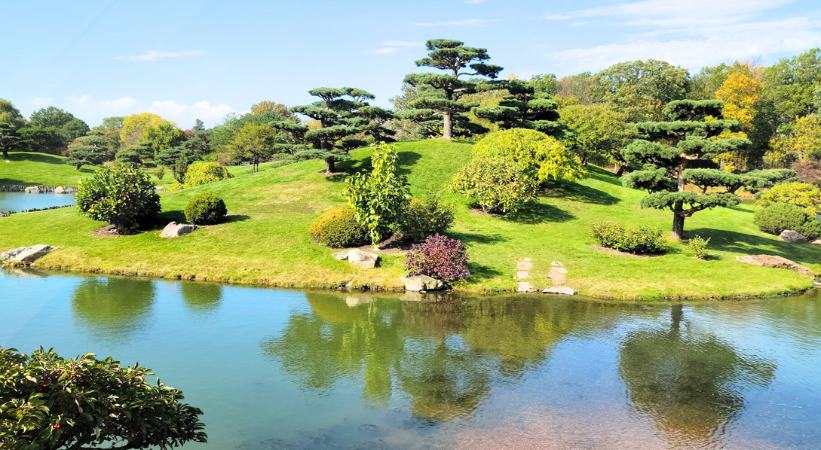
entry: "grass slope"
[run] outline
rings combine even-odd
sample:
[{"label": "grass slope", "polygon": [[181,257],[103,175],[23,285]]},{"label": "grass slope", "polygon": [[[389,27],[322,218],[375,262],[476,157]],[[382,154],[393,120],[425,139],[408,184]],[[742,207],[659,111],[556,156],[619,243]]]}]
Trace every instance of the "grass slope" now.
[{"label": "grass slope", "polygon": [[77,186],[80,180],[90,175],[93,171],[92,167],[86,166],[79,171],[72,166],[64,163],[65,158],[61,156],[43,153],[25,152],[10,152],[7,160],[0,159],[0,185],[20,185]]},{"label": "grass slope", "polygon": [[[605,253],[595,248],[589,226],[600,220],[614,220],[630,224],[648,224],[669,230],[672,218],[665,212],[638,208],[642,192],[623,188],[616,177],[595,168],[589,178],[552,191],[515,218],[498,218],[470,210],[461,197],[446,193],[442,199],[455,205],[457,219],[451,233],[468,243],[473,277],[456,288],[472,292],[511,291],[515,286],[515,262],[529,256],[535,263],[530,277],[534,285],[545,285],[551,261],[560,260],[568,270],[568,284],[584,295],[619,299],[731,297],[776,294],[811,287],[811,280],[786,270],[762,268],[737,263],[735,255],[766,253],[784,256],[820,271],[821,253],[817,246],[786,243],[758,231],[752,222],[752,206],[744,204],[736,208],[704,211],[687,220],[686,232],[710,238],[715,259],[696,261],[681,244],[671,242],[669,254],[653,257],[630,257]],[[344,285],[398,288],[404,258],[386,255],[380,268],[366,271],[333,259],[331,250],[311,242],[306,231],[312,221],[323,211],[342,202],[343,182],[324,178],[322,161],[307,161],[279,167],[271,166],[254,175],[246,168],[232,168],[235,178],[162,196],[163,222],[182,219],[181,211],[189,198],[200,191],[211,191],[227,200],[230,222],[205,228],[183,238],[168,240],[158,238],[158,229],[136,235],[113,238],[94,238],[90,233],[102,224],[81,217],[74,208],[14,215],[0,220],[0,249],[45,242],[61,248],[41,260],[41,266],[82,271],[262,284],[287,287],[330,287]],[[457,168],[471,157],[469,144],[432,141],[398,143],[402,165],[416,196],[442,191]],[[342,168],[350,171],[368,166],[368,151],[358,150]]]}]

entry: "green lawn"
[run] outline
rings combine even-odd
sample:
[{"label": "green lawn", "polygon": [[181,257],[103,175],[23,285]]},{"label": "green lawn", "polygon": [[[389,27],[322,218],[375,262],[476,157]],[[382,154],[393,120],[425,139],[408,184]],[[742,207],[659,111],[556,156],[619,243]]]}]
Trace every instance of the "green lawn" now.
[{"label": "green lawn", "polygon": [[87,166],[78,171],[72,166],[64,163],[65,158],[61,156],[43,153],[23,152],[10,152],[7,160],[0,159],[0,185],[20,185],[77,186],[80,180],[93,173],[93,168]]},{"label": "green lawn", "polygon": [[[752,205],[701,212],[687,220],[686,232],[710,238],[714,259],[703,261],[694,259],[683,245],[671,242],[668,254],[654,257],[629,257],[605,253],[595,248],[589,226],[601,220],[648,224],[667,230],[672,220],[669,213],[638,208],[642,192],[623,188],[616,177],[594,168],[589,178],[552,191],[515,218],[500,218],[471,211],[460,196],[445,194],[443,200],[454,204],[457,219],[451,233],[467,242],[473,276],[456,289],[472,292],[510,291],[515,288],[515,262],[529,256],[535,263],[530,275],[534,285],[544,285],[551,261],[560,260],[568,270],[568,284],[584,295],[620,299],[733,297],[782,293],[811,287],[811,280],[790,271],[749,266],[735,261],[738,254],[763,253],[782,255],[821,272],[821,250],[818,246],[786,243],[757,230],[752,221]],[[163,195],[163,222],[182,219],[181,211],[192,194],[208,190],[225,198],[231,216],[228,223],[204,228],[182,238],[167,240],[158,238],[159,228],[138,235],[112,238],[94,238],[90,233],[102,224],[81,217],[74,208],[19,214],[0,220],[0,249],[44,242],[60,248],[41,260],[41,266],[82,271],[196,279],[290,287],[369,286],[373,288],[399,288],[403,257],[386,256],[380,268],[366,271],[333,259],[331,250],[311,242],[306,231],[312,221],[325,210],[343,201],[341,179],[326,179],[322,161],[307,161],[278,167],[273,164],[253,175],[248,167],[232,168],[233,179]],[[414,196],[443,190],[456,169],[470,158],[470,144],[431,141],[398,143],[403,170],[408,175]],[[340,166],[349,171],[367,165],[367,150],[357,150],[352,161]]]}]

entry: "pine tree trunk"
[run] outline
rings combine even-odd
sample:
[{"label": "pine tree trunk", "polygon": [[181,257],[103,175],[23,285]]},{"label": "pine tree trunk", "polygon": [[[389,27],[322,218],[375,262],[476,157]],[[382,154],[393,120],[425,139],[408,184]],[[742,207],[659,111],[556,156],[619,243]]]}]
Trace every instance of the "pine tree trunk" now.
[{"label": "pine tree trunk", "polygon": [[336,162],[334,157],[329,157],[325,159],[325,161],[327,166],[326,168],[326,172],[327,174],[331,174],[335,173],[335,162]]},{"label": "pine tree trunk", "polygon": [[677,202],[674,206],[674,216],[673,227],[672,231],[675,239],[679,240],[683,239],[684,229],[685,217],[683,213],[683,208],[681,202]]},{"label": "pine tree trunk", "polygon": [[625,166],[621,165],[617,165],[616,167],[616,171],[615,175],[619,177],[621,177],[624,173],[626,169]]},{"label": "pine tree trunk", "polygon": [[452,139],[453,127],[453,112],[445,112],[443,115],[443,139],[450,140]]}]

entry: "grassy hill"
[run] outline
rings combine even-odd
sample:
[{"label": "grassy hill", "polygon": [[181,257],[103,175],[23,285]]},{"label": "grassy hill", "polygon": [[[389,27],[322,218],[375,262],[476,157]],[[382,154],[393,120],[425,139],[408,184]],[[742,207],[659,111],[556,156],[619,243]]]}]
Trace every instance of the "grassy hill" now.
[{"label": "grassy hill", "polygon": [[93,173],[93,168],[87,166],[78,171],[72,166],[64,163],[65,158],[57,155],[29,152],[10,152],[7,160],[0,159],[0,185],[21,185],[76,186],[81,179]]},{"label": "grassy hill", "polygon": [[[331,287],[344,285],[398,288],[404,260],[401,256],[384,256],[381,268],[366,271],[333,259],[331,250],[311,242],[306,231],[321,212],[343,201],[341,179],[327,179],[322,173],[324,162],[307,161],[279,167],[271,166],[253,175],[247,167],[232,168],[235,178],[162,196],[163,216],[157,229],[136,235],[111,238],[91,237],[92,231],[102,225],[81,216],[74,208],[19,214],[0,220],[0,249],[44,242],[60,248],[42,260],[42,266],[82,271],[262,284],[285,287]],[[737,263],[735,255],[762,253],[782,255],[821,272],[821,250],[818,246],[786,243],[759,231],[752,222],[752,205],[701,212],[687,221],[686,232],[711,238],[711,247],[716,258],[706,261],[695,260],[680,243],[671,243],[667,255],[651,257],[630,257],[606,253],[594,247],[589,226],[601,220],[648,224],[667,230],[671,225],[671,215],[661,211],[639,209],[642,192],[623,188],[618,179],[603,170],[593,169],[590,177],[543,195],[535,205],[513,218],[499,218],[470,210],[460,196],[445,193],[443,200],[454,205],[457,217],[451,234],[467,242],[473,276],[456,288],[471,292],[510,291],[515,288],[515,261],[529,256],[535,263],[531,275],[534,285],[543,285],[552,260],[560,260],[568,270],[568,284],[584,295],[612,298],[721,297],[774,294],[810,287],[811,280],[786,270],[762,268]],[[443,190],[458,167],[470,158],[471,145],[431,141],[398,143],[403,170],[408,177],[414,195],[422,196]],[[206,189],[224,197],[229,209],[229,223],[204,228],[180,239],[159,239],[160,226],[170,220],[182,220],[182,209],[191,196]],[[352,171],[368,163],[368,150],[358,150],[341,169]]]}]

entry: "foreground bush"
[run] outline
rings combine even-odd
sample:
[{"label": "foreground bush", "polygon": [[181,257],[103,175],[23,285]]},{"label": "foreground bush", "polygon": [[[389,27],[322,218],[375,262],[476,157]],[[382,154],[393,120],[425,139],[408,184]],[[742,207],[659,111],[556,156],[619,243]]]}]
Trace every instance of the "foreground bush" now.
[{"label": "foreground bush", "polygon": [[474,204],[486,212],[502,214],[507,214],[516,212],[529,202],[535,199],[538,189],[538,181],[533,177],[528,175],[524,168],[508,159],[498,157],[476,157],[458,171],[451,184],[451,189],[455,192],[463,194]]},{"label": "foreground bush", "polygon": [[184,181],[184,185],[186,188],[205,184],[233,177],[226,168],[215,162],[200,162],[191,163],[185,172]]},{"label": "foreground bush", "polygon": [[656,254],[664,252],[664,241],[661,231],[647,226],[641,226],[634,228],[626,228],[619,224],[612,222],[602,222],[592,226],[592,233],[597,242],[603,247],[609,248],[624,252],[636,254]]},{"label": "foreground bush", "polygon": [[440,235],[434,235],[428,237],[423,243],[414,245],[407,255],[406,267],[411,275],[426,275],[447,282],[451,282],[463,279],[471,276],[467,265],[468,259],[465,246],[461,241]]},{"label": "foreground bush", "polygon": [[764,207],[777,203],[784,203],[789,204],[803,208],[810,214],[818,214],[821,203],[821,191],[818,187],[808,183],[798,182],[790,182],[777,184],[767,191],[761,194],[757,201],[757,205]]},{"label": "foreground bush", "polygon": [[187,221],[194,224],[201,225],[208,225],[221,223],[227,214],[227,209],[223,200],[212,193],[205,192],[194,196],[188,203],[184,210]]},{"label": "foreground bush", "polygon": [[355,212],[353,208],[347,205],[331,209],[326,212],[310,226],[309,233],[314,241],[328,246],[333,248],[354,247],[367,243],[367,230],[357,221]]},{"label": "foreground bush", "polygon": [[110,357],[99,361],[90,353],[74,359],[64,359],[52,351],[40,349],[28,356],[12,349],[0,349],[0,448],[29,449],[87,448],[105,445],[111,448],[163,448],[179,446],[187,442],[206,442],[207,437],[200,419],[201,410],[183,402],[183,392],[158,382],[149,382],[146,378],[153,378],[153,372],[140,366],[124,367]]},{"label": "foreground bush", "polygon": [[403,239],[408,242],[417,243],[424,241],[428,236],[445,233],[452,223],[454,219],[454,215],[452,210],[440,204],[437,198],[426,200],[412,199],[409,204],[403,215],[402,223],[400,225],[400,231]]},{"label": "foreground bush", "polygon": [[569,181],[583,176],[585,172],[581,160],[558,140],[544,133],[529,129],[516,128],[489,133],[474,146],[474,152],[477,157],[498,157],[506,159],[526,169],[528,174],[536,177],[540,183],[548,181]]},{"label": "foreground bush", "polygon": [[705,260],[709,257],[708,247],[710,240],[709,238],[704,238],[700,236],[693,236],[688,240],[687,245],[689,249],[697,259]]},{"label": "foreground bush", "polygon": [[777,235],[787,229],[795,231],[800,233],[809,239],[814,239],[821,236],[821,225],[815,215],[810,213],[805,209],[798,206],[784,203],[775,203],[759,209],[754,213],[754,223],[763,231]]},{"label": "foreground bush", "polygon": [[160,201],[153,184],[145,173],[138,169],[127,165],[116,165],[111,167],[105,167],[99,170],[91,177],[80,182],[76,198],[78,207],[82,213],[95,220],[104,221],[114,226],[122,234],[132,233],[149,224],[154,217],[160,212]]}]

